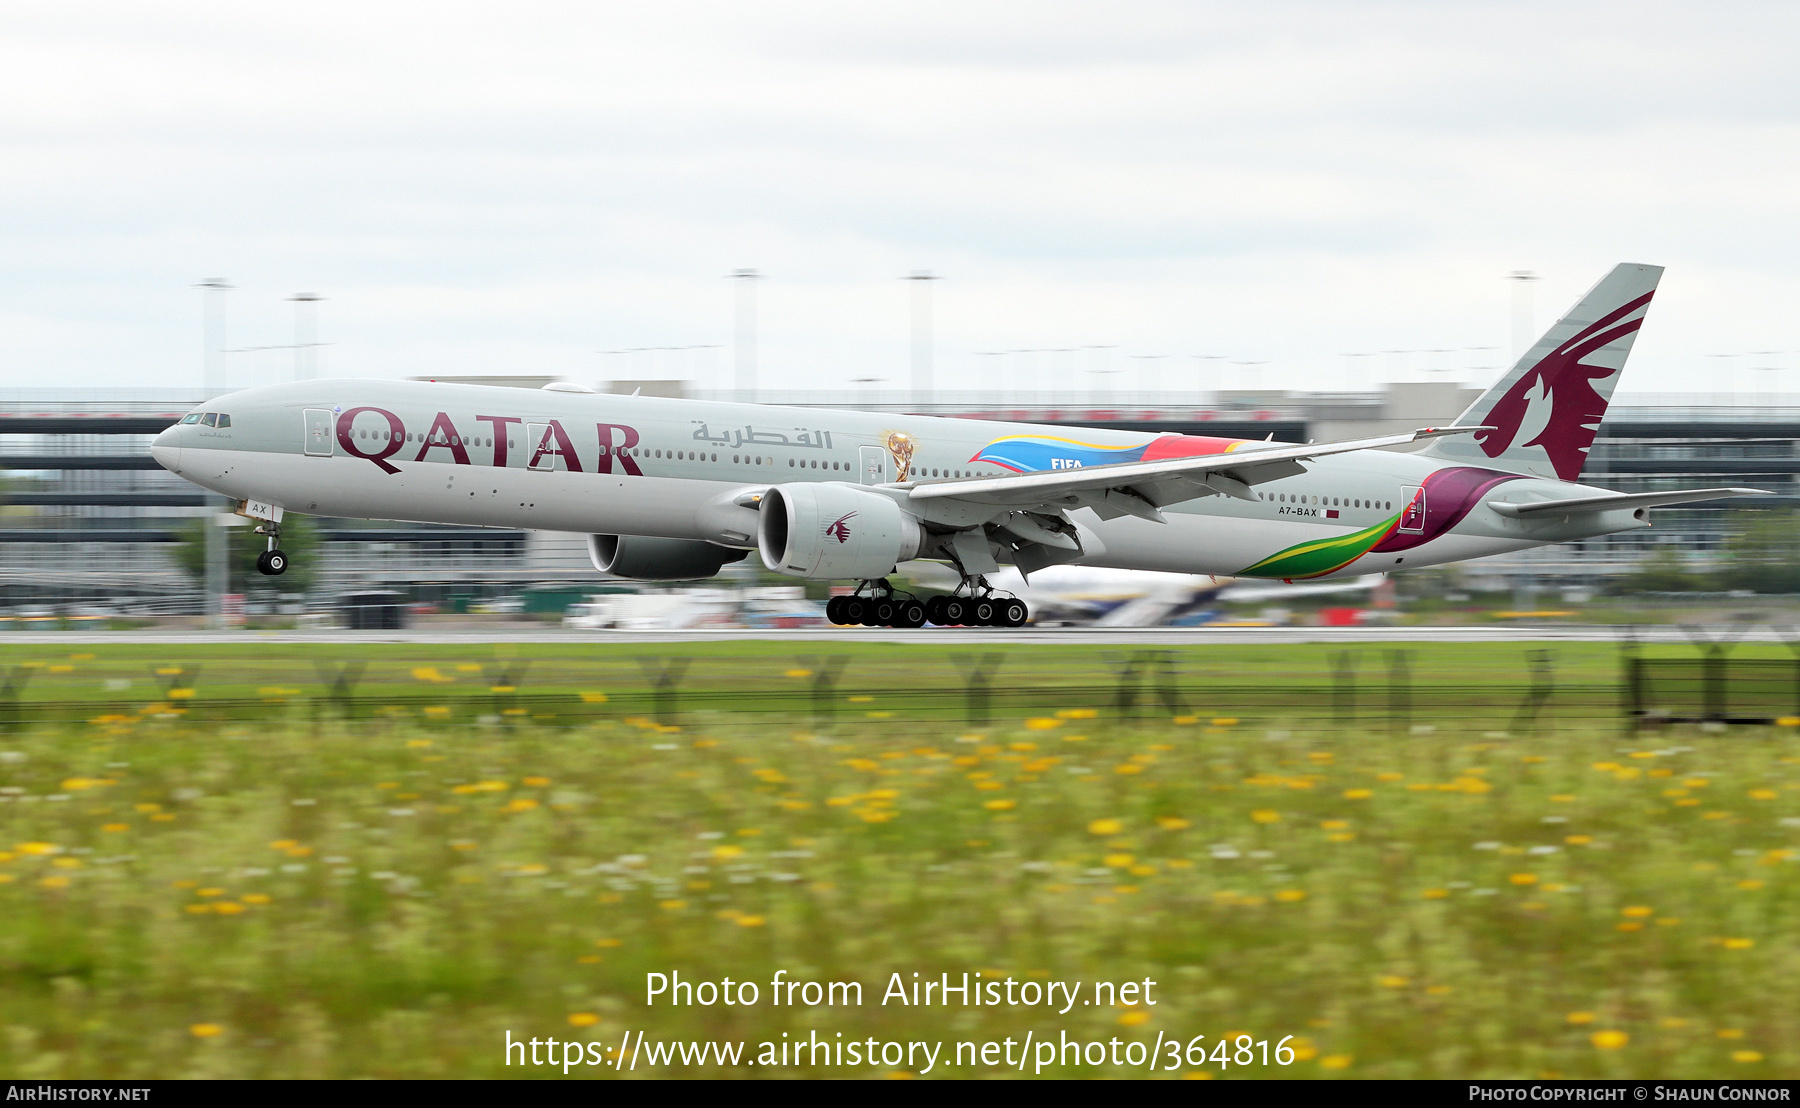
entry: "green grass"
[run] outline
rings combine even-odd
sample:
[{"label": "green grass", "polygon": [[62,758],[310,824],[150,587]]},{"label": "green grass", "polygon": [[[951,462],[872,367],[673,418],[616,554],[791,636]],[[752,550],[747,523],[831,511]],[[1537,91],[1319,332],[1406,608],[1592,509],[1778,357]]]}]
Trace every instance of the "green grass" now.
[{"label": "green grass", "polygon": [[[1081,1040],[1295,1036],[1300,1058],[1288,1069],[1183,1063],[1175,1074],[1409,1077],[1535,1076],[1792,1077],[1800,1067],[1794,996],[1800,983],[1800,753],[1788,728],[1620,736],[1616,725],[1571,721],[1537,735],[1494,737],[1479,711],[1441,709],[1429,734],[1325,730],[1298,717],[1326,688],[1326,656],[1280,647],[1183,656],[1183,672],[1221,675],[1192,689],[1258,689],[1279,678],[1295,700],[1236,715],[1129,720],[1057,695],[1084,670],[1065,656],[1009,657],[1004,672],[1035,678],[1033,705],[1001,704],[991,725],[974,730],[896,696],[852,703],[828,725],[765,700],[754,713],[709,700],[672,728],[623,709],[637,664],[606,650],[533,667],[617,693],[595,717],[542,724],[486,713],[433,727],[423,715],[353,722],[313,717],[304,696],[262,721],[207,723],[116,693],[91,722],[33,726],[0,737],[0,1077],[504,1076],[502,1035],[616,1042],[629,1029],[656,1038],[774,1040],[789,1035],[974,1042],[1065,1032]],[[1157,980],[1155,1009],[908,1008],[878,1003],[889,974],[1002,971],[1020,980]],[[751,695],[792,682],[793,659],[730,646],[696,653],[694,680]],[[757,1007],[645,1007],[645,974],[763,982]],[[1515,653],[1414,659],[1423,701],[1440,686],[1469,690],[1518,662]],[[771,1008],[766,984],[777,969],[804,980],[862,981],[863,1007]],[[480,664],[494,652],[364,650],[383,693],[414,687],[411,668]],[[40,683],[92,692],[163,659],[109,647]],[[304,684],[294,655],[248,657],[192,649],[204,672],[238,681]],[[918,688],[955,680],[947,660],[883,648],[858,650],[851,668],[907,674]],[[1612,656],[1591,657],[1595,690]]]}]

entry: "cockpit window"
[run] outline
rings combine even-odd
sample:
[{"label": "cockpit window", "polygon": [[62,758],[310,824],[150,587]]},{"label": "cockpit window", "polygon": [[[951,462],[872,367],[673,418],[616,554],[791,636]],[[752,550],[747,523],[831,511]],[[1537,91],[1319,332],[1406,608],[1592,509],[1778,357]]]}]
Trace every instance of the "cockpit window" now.
[{"label": "cockpit window", "polygon": [[222,429],[231,427],[231,417],[227,414],[219,414],[217,420],[217,427]]},{"label": "cockpit window", "polygon": [[179,422],[185,425],[190,425],[199,423],[202,417],[202,413],[190,413]]},{"label": "cockpit window", "polygon": [[206,413],[202,421],[205,426],[211,427],[216,426],[218,418],[217,413]]}]

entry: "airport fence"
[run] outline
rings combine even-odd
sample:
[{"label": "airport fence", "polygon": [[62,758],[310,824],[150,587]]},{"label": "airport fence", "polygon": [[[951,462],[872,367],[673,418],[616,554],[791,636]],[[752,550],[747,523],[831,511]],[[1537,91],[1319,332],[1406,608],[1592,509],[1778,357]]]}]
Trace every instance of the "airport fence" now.
[{"label": "airport fence", "polygon": [[167,660],[147,646],[32,657],[32,647],[0,649],[0,728],[76,724],[318,722],[439,726],[540,724],[563,727],[621,721],[654,733],[733,721],[818,731],[1011,728],[1062,732],[1156,721],[1204,727],[1262,727],[1324,733],[1520,733],[1571,728],[1800,723],[1800,647],[1792,657],[1735,656],[1719,646],[1642,652],[1632,645],[1446,646],[1095,649],[1061,648],[939,650],[872,646],[790,652],[769,643],[720,648],[666,646],[652,651],[596,647],[484,648],[401,644],[268,650],[190,647],[191,660]]}]

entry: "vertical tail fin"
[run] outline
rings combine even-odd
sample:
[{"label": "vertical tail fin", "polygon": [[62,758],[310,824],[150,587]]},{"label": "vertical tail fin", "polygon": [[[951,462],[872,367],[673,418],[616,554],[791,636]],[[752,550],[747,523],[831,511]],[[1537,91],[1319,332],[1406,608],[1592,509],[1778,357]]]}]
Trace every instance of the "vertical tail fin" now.
[{"label": "vertical tail fin", "polygon": [[1537,342],[1501,380],[1485,391],[1455,423],[1460,426],[1483,425],[1494,429],[1435,441],[1420,453],[1460,462],[1496,465],[1500,468],[1570,481],[1579,476],[1663,271],[1662,267],[1638,264],[1618,264]]}]

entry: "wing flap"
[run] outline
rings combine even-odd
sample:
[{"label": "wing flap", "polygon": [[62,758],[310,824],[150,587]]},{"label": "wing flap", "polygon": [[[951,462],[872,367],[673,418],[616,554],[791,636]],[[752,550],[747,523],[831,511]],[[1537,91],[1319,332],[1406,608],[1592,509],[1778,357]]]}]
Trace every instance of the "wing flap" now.
[{"label": "wing flap", "polygon": [[1253,500],[1249,485],[1305,472],[1301,462],[1327,455],[1406,444],[1451,435],[1473,434],[1484,427],[1424,428],[1410,433],[1335,443],[1298,446],[1270,446],[1259,443],[1244,443],[1227,453],[1091,466],[1065,470],[1032,471],[996,477],[968,478],[910,486],[908,497],[920,501],[951,498],[987,504],[1024,506],[1049,503],[1068,496],[1153,485],[1157,494],[1134,492],[1130,495],[1150,505],[1153,496],[1178,491],[1167,483],[1173,478],[1184,478],[1195,487],[1185,500],[1218,493]]}]

